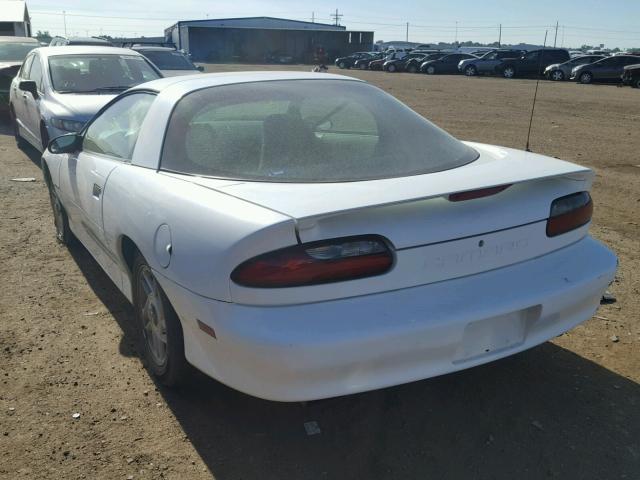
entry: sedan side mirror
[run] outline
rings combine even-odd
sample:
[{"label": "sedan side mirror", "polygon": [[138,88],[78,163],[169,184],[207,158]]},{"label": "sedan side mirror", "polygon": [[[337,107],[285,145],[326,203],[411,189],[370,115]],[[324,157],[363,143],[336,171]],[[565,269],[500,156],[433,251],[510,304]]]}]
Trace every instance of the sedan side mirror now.
[{"label": "sedan side mirror", "polygon": [[76,133],[70,133],[55,138],[49,143],[48,148],[49,152],[53,154],[60,154],[73,153],[79,150],[81,145],[81,141],[82,137]]},{"label": "sedan side mirror", "polygon": [[22,91],[31,93],[34,99],[38,98],[38,94],[36,82],[32,80],[24,80],[19,82],[19,89]]}]

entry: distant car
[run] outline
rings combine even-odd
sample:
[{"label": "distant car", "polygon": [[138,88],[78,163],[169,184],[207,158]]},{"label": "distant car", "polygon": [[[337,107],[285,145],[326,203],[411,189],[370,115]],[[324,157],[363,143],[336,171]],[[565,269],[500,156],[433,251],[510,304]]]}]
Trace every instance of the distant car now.
[{"label": "distant car", "polygon": [[12,81],[10,95],[10,110],[16,142],[21,145],[26,141],[42,152],[46,148],[50,139],[67,133],[81,130],[85,123],[116,95],[136,85],[163,77],[161,73],[142,55],[132,50],[112,47],[77,46],[39,48],[32,51],[25,60],[18,75]]},{"label": "distant car", "polygon": [[336,58],[335,65],[341,69],[347,69],[351,68],[356,61],[362,59],[369,58],[373,55],[368,52],[357,52],[348,56]]},{"label": "distant car", "polygon": [[[617,269],[616,255],[589,235],[593,206],[589,192],[595,175],[589,168],[537,154],[491,145],[459,141],[383,91],[354,78],[298,72],[241,72],[161,79],[132,88],[109,103],[80,132],[55,138],[41,159],[43,178],[48,187],[57,241],[63,244],[78,240],[132,305],[130,329],[139,332],[145,365],[159,383],[172,387],[188,379],[188,364],[231,387],[254,396],[277,401],[308,401],[382,388],[466,369],[518,353],[554,338],[591,318]],[[538,352],[546,367],[554,362],[553,352]],[[66,315],[66,305],[60,304],[58,315]]]},{"label": "distant car", "polygon": [[391,73],[396,72],[408,71],[410,73],[414,73],[418,71],[419,62],[423,61],[427,55],[420,53],[413,53],[413,52],[400,59],[396,58],[385,61],[382,67],[383,70]]},{"label": "distant car", "polygon": [[0,36],[0,111],[5,112],[8,110],[10,88],[11,82],[18,72],[23,61],[30,51],[39,47],[39,42],[35,39],[27,37],[4,36]]},{"label": "distant car", "polygon": [[524,53],[520,50],[502,49],[490,51],[478,58],[465,59],[459,62],[458,66],[458,70],[468,76],[474,76],[480,74],[491,74],[495,73],[495,67],[500,64],[502,60],[509,58],[515,58],[519,57]]},{"label": "distant car", "polygon": [[436,74],[459,74],[458,67],[459,62],[468,59],[476,59],[478,58],[470,54],[460,53],[453,53],[445,55],[438,59],[432,60],[428,60],[422,63],[420,67],[420,71],[431,75]]},{"label": "distant car", "polygon": [[384,54],[381,52],[372,52],[370,57],[364,57],[359,59],[354,62],[352,68],[355,68],[363,70],[369,69],[370,63],[374,61],[379,60],[384,58]]},{"label": "distant car", "polygon": [[595,62],[606,57],[598,55],[584,55],[579,57],[575,57],[561,64],[551,64],[545,68],[544,75],[548,80],[559,81],[567,80],[570,78],[572,69],[578,66]]},{"label": "distant car", "polygon": [[585,55],[585,52],[577,50],[570,50],[569,53],[571,58],[583,56]]},{"label": "distant car", "polygon": [[539,76],[543,74],[547,66],[554,64],[564,63],[570,59],[568,51],[564,49],[546,48],[531,51],[524,53],[521,57],[513,59],[506,59],[496,66],[496,73],[501,75],[505,78]]},{"label": "distant car", "polygon": [[638,64],[628,65],[624,67],[624,72],[622,76],[622,83],[625,85],[629,85],[635,88],[640,88],[640,60]]},{"label": "distant car", "polygon": [[96,37],[68,37],[55,36],[48,45],[52,47],[57,46],[112,46],[112,43],[108,40]]},{"label": "distant car", "polygon": [[422,57],[418,56],[411,58],[406,62],[404,66],[404,70],[409,73],[415,73],[420,72],[420,66],[426,61],[437,60],[451,53],[449,52],[433,52],[431,53],[425,54],[424,53]]},{"label": "distant car", "polygon": [[153,63],[162,73],[164,77],[194,74],[201,72],[205,69],[201,66],[197,66],[182,52],[170,47],[150,46],[137,46],[133,45],[131,49],[140,53]]},{"label": "distant car", "polygon": [[369,70],[382,70],[384,63],[389,60],[400,59],[404,58],[408,54],[404,51],[391,51],[390,53],[386,54],[383,58],[369,62]]},{"label": "distant car", "polygon": [[588,84],[595,82],[620,82],[624,71],[624,67],[626,66],[640,63],[640,57],[634,56],[621,55],[617,56],[607,57],[593,63],[578,66],[573,69],[571,73],[571,79],[579,83]]}]

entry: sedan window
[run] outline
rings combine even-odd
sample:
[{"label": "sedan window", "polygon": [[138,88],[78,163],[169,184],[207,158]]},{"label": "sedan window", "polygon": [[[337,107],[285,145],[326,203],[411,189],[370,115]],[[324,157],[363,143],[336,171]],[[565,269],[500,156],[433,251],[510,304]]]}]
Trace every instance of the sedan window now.
[{"label": "sedan window", "polygon": [[23,60],[29,52],[38,47],[39,45],[35,43],[27,43],[15,42],[4,42],[0,43],[0,62],[18,61],[18,62]]},{"label": "sedan window", "polygon": [[83,151],[105,155],[125,160],[131,160],[142,123],[155,96],[147,93],[136,93],[124,97],[113,104],[91,123],[85,134],[83,142]]},{"label": "sedan window", "polygon": [[181,52],[176,51],[142,50],[144,51],[139,51],[152,62],[161,70],[196,70],[196,68],[190,60],[184,56]]},{"label": "sedan window", "polygon": [[86,55],[67,55],[53,56],[49,58],[49,67],[53,89],[62,93],[85,93],[114,92],[123,91],[131,87],[160,77],[144,57],[140,55],[88,54]]},{"label": "sedan window", "polygon": [[212,87],[196,91],[186,96],[176,105],[167,129],[161,161],[161,168],[170,171],[223,178],[280,182],[327,182],[353,181],[423,174],[454,168],[476,160],[477,153],[379,89],[360,82],[336,80],[286,80]]}]

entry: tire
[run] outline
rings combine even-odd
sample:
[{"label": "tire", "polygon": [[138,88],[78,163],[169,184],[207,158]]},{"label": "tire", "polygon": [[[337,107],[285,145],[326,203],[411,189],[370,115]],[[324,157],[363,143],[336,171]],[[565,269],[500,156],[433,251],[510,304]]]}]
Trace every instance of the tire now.
[{"label": "tire", "polygon": [[47,169],[43,166],[45,169],[45,180],[47,184],[49,193],[50,201],[53,213],[54,224],[56,231],[56,239],[61,245],[71,246],[75,241],[75,237],[69,226],[68,217],[64,208],[56,193],[49,177]]},{"label": "tire", "polygon": [[589,72],[585,72],[581,74],[580,75],[578,81],[582,84],[588,84],[592,83],[593,79],[593,75]]},{"label": "tire", "polygon": [[470,65],[465,68],[464,72],[466,76],[476,76],[477,74],[477,69],[474,65]]},{"label": "tire", "polygon": [[47,148],[50,140],[49,137],[48,132],[44,123],[41,123],[40,130],[41,144],[42,148],[41,152],[44,152]]},{"label": "tire", "polygon": [[553,81],[562,81],[566,78],[565,77],[564,73],[560,70],[553,70],[549,75],[549,79]]},{"label": "tire", "polygon": [[506,66],[502,72],[502,75],[504,78],[511,79],[515,77],[515,68],[511,66]]},{"label": "tire", "polygon": [[418,67],[414,64],[410,64],[407,68],[407,72],[410,73],[417,73],[418,69]]},{"label": "tire", "polygon": [[13,107],[10,107],[10,116],[14,137],[16,144],[19,149],[23,149],[27,144],[27,143],[20,134],[19,128]]},{"label": "tire", "polygon": [[634,88],[639,88],[640,90],[640,79],[636,79],[633,83],[632,85],[636,87]]},{"label": "tire", "polygon": [[436,70],[434,66],[431,65],[426,68],[425,72],[430,75],[434,75],[436,72]]},{"label": "tire", "polygon": [[359,65],[359,67],[361,70],[365,70],[367,69],[367,65],[363,63]]},{"label": "tire", "polygon": [[142,332],[142,336],[145,364],[149,370],[163,385],[171,387],[176,386],[184,382],[189,372],[189,367],[184,355],[184,339],[181,325],[177,315],[149,266],[141,255],[137,253],[133,268],[133,297],[136,320]]},{"label": "tire", "polygon": [[395,65],[393,64],[392,64],[388,66],[387,69],[388,72],[392,73],[396,72],[397,69]]},{"label": "tire", "polygon": [[346,65],[344,61],[340,61],[342,62],[339,62],[338,67],[341,69],[345,69],[346,67]]}]

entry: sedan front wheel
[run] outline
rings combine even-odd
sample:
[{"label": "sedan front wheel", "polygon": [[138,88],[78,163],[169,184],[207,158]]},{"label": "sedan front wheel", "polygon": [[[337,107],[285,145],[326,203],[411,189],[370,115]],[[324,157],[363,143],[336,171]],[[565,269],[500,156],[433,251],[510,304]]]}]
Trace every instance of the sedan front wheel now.
[{"label": "sedan front wheel", "polygon": [[560,70],[556,70],[552,72],[551,72],[550,76],[551,80],[556,81],[560,81],[564,80],[564,73]]},{"label": "sedan front wheel", "polygon": [[503,71],[503,77],[509,79],[514,78],[515,76],[515,69],[516,68],[508,66],[510,67],[506,67]]},{"label": "sedan front wheel", "polygon": [[434,75],[436,72],[436,71],[435,67],[431,66],[428,66],[426,70],[426,73],[430,75]]},{"label": "sedan front wheel", "polygon": [[592,83],[593,77],[591,73],[589,72],[585,72],[581,74],[579,78],[579,82],[583,84],[588,84]]}]

